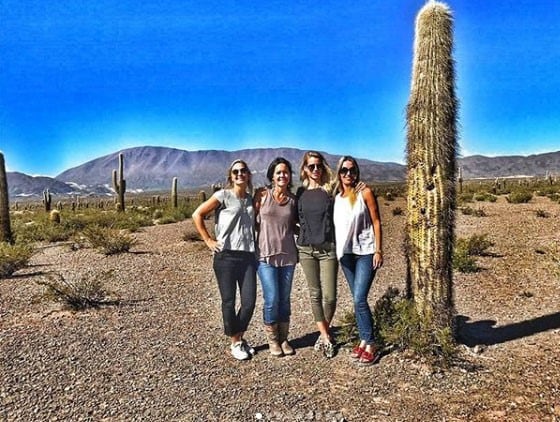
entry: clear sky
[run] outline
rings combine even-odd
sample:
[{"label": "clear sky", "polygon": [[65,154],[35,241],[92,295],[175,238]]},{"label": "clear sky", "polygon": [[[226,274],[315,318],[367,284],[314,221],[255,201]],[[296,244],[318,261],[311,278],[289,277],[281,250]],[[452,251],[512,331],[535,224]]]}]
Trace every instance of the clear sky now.
[{"label": "clear sky", "polygon": [[[410,88],[415,15],[426,2],[415,0],[354,1],[256,0],[1,0],[0,5],[0,150],[4,152],[9,171],[51,176],[95,158],[132,146],[153,145],[192,150],[216,149],[233,150],[256,147],[292,147],[322,150],[381,161],[404,162],[405,136],[405,110]],[[460,100],[460,142],[462,155],[522,155],[560,150],[560,0],[458,0],[447,2],[455,16],[455,53],[458,96]]]}]

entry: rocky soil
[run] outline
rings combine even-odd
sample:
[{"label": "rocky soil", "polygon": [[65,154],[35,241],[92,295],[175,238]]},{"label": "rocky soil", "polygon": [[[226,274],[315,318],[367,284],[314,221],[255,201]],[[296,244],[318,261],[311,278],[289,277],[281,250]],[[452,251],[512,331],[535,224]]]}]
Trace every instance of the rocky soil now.
[{"label": "rocky soil", "polygon": [[[486,217],[458,215],[457,235],[461,237],[486,233],[493,243],[492,254],[478,259],[481,272],[455,275],[456,307],[461,323],[460,361],[451,368],[437,370],[406,352],[390,352],[374,367],[357,367],[343,348],[329,361],[313,350],[316,335],[303,274],[298,266],[294,282],[292,334],[296,356],[275,359],[269,355],[261,325],[261,294],[247,338],[258,346],[256,355],[251,361],[237,362],[229,356],[227,339],[222,335],[219,295],[211,268],[211,256],[203,243],[182,241],[183,233],[193,230],[191,221],[147,228],[135,234],[138,242],[131,253],[106,257],[90,249],[71,251],[66,243],[40,245],[29,266],[0,283],[0,420],[15,421],[85,420],[174,421],[207,420],[366,421],[467,420],[560,421],[560,205],[545,198],[536,198],[529,204],[512,205],[500,197],[497,203],[474,204],[485,209]],[[51,274],[86,277],[114,269],[105,286],[117,302],[91,311],[71,312],[43,297],[44,287],[37,283]],[[406,206],[401,198],[393,202],[380,201],[385,238],[385,267],[379,271],[371,297],[371,304],[390,286],[403,287],[405,270],[402,243],[404,216],[393,216],[391,209]],[[339,273],[340,298],[337,319],[352,307],[344,277]],[[548,212],[548,218],[536,217],[537,208]]]}]

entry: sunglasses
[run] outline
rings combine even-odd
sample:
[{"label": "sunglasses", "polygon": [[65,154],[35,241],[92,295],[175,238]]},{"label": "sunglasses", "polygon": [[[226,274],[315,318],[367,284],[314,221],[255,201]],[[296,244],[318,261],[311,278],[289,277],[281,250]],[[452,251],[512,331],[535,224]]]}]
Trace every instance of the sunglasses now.
[{"label": "sunglasses", "polygon": [[236,176],[240,174],[247,174],[248,170],[245,166],[244,168],[238,169],[234,169],[233,168],[232,173]]},{"label": "sunglasses", "polygon": [[321,170],[323,169],[323,165],[321,164],[310,164],[306,166],[308,170],[312,172],[317,170]]},{"label": "sunglasses", "polygon": [[339,174],[343,176],[350,174],[351,176],[355,176],[357,175],[357,171],[356,167],[346,168],[348,167],[341,167],[339,171]]}]

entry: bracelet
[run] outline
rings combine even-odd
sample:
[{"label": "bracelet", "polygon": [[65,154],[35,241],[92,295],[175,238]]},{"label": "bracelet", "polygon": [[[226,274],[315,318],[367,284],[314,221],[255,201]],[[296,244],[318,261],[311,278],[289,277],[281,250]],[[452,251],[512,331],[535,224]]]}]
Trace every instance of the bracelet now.
[{"label": "bracelet", "polygon": [[378,254],[383,255],[383,251],[375,251],[374,254]]}]

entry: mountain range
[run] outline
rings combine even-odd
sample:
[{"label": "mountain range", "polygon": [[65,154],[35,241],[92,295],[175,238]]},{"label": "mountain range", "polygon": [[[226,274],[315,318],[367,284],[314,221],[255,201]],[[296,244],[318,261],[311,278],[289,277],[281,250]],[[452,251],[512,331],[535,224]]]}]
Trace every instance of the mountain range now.
[{"label": "mountain range", "polygon": [[[179,188],[196,188],[224,182],[226,170],[232,161],[238,158],[244,159],[252,171],[254,184],[258,186],[266,183],[266,172],[268,164],[276,157],[282,156],[291,162],[294,170],[294,181],[299,180],[299,169],[301,158],[305,151],[293,148],[264,148],[229,151],[216,150],[190,151],[164,147],[146,146],[130,148],[100,157],[65,171],[53,178],[47,177],[34,177],[16,172],[8,172],[9,197],[39,196],[47,187],[52,194],[63,195],[79,194],[100,195],[109,195],[113,193],[111,182],[112,170],[118,168],[118,154],[122,153],[124,157],[124,177],[127,183],[127,192],[169,190],[174,176],[178,178]],[[560,174],[560,151],[527,156],[511,156],[489,157],[478,155],[460,158],[458,164],[463,169],[463,179],[527,176],[543,176],[548,172],[555,174]],[[406,173],[406,166],[398,163],[373,161],[358,158],[363,180],[384,182],[393,181],[404,181]],[[329,165],[334,169],[340,156],[324,153]]]}]

